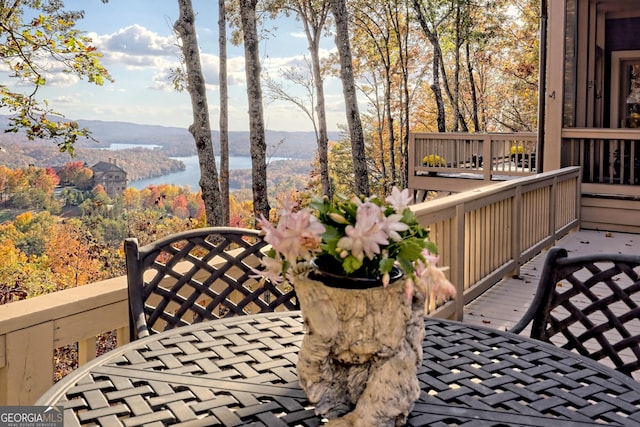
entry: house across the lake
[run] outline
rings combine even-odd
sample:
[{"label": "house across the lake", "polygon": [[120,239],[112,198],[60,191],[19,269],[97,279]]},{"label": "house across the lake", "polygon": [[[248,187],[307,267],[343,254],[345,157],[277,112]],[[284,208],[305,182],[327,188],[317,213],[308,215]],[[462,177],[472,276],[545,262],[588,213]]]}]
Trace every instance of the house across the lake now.
[{"label": "house across the lake", "polygon": [[106,192],[111,197],[121,195],[127,187],[128,183],[127,172],[117,165],[116,159],[110,158],[107,162],[101,161],[91,167],[93,174],[94,186],[98,185],[102,185]]}]

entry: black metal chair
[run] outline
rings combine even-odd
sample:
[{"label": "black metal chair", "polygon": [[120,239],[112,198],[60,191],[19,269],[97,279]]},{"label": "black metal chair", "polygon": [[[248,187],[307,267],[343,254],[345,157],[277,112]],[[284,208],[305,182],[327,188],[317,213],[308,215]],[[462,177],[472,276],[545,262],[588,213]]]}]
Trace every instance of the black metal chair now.
[{"label": "black metal chair", "polygon": [[131,339],[137,339],[153,333],[206,320],[252,313],[294,310],[299,309],[294,290],[287,284],[274,285],[267,281],[262,287],[251,268],[261,269],[260,260],[263,248],[267,245],[256,230],[226,227],[210,227],[176,233],[140,248],[136,238],[126,239],[124,245],[125,250],[130,310]]},{"label": "black metal chair", "polygon": [[556,247],[550,250],[546,258],[537,290],[531,305],[523,317],[510,331],[519,334],[531,323],[531,337],[574,351],[598,361],[610,360],[616,369],[631,377],[640,367],[640,268],[640,256],[613,254],[595,254],[569,258],[566,249]]}]

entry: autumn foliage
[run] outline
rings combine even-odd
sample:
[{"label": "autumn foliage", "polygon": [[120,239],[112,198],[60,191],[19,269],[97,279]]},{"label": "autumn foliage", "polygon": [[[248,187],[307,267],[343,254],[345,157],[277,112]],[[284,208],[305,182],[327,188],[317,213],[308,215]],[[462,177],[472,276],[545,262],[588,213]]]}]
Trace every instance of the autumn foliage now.
[{"label": "autumn foliage", "polygon": [[[169,185],[150,186],[142,190],[127,188],[120,197],[110,198],[101,186],[92,187],[86,167],[78,162],[70,162],[58,171],[34,167],[11,169],[0,165],[0,256],[3,261],[0,270],[0,304],[71,287],[79,286],[124,274],[122,242],[126,237],[136,237],[143,245],[166,235],[205,225],[204,207],[200,193],[194,193],[184,187]],[[234,226],[251,226],[251,203],[237,202],[232,198],[232,221]]]}]

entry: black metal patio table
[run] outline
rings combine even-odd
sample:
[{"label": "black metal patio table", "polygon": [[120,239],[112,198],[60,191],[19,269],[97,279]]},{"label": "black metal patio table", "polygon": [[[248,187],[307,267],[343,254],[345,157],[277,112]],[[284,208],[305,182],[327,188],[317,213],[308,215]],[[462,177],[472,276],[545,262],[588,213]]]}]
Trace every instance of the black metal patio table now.
[{"label": "black metal patio table", "polygon": [[[281,312],[233,317],[182,327],[141,339],[113,350],[79,368],[52,387],[35,405],[64,405],[65,425],[146,426],[177,424],[183,425],[256,426],[320,426],[325,420],[317,417],[298,384],[295,367],[297,355],[304,331],[300,312]],[[601,364],[545,343],[509,333],[452,321],[425,318],[424,362],[418,372],[422,390],[409,419],[409,426],[529,426],[640,425],[640,383]]]}]

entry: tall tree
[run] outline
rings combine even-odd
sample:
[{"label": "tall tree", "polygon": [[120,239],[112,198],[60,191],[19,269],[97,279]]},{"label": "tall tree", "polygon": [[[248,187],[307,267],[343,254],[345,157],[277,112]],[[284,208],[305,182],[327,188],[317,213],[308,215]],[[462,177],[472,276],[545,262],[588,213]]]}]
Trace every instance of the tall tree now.
[{"label": "tall tree", "polygon": [[472,43],[477,40],[474,29],[476,23],[473,18],[473,5],[467,1],[462,11],[460,18],[460,27],[462,42],[464,44],[467,78],[469,89],[469,94],[471,107],[470,110],[471,119],[475,132],[480,132],[479,110],[477,88],[476,79],[474,71],[474,63],[471,55],[472,51]]},{"label": "tall tree", "polygon": [[257,29],[256,6],[258,0],[240,0],[240,16],[243,35],[245,56],[245,68],[247,83],[247,91],[249,110],[250,134],[250,150],[252,161],[252,185],[254,212],[256,219],[262,214],[267,218],[270,212],[270,208],[268,199],[267,182],[266,142],[263,111],[263,101],[260,76],[261,68],[259,54],[259,41]]},{"label": "tall tree", "polygon": [[[91,43],[91,39],[75,28],[76,20],[83,18],[83,12],[75,12],[65,11],[63,1],[17,1],[5,2],[0,2],[0,61],[10,71],[10,76],[27,84],[22,86],[29,88],[26,93],[11,89],[6,85],[0,85],[0,109],[11,112],[7,131],[14,132],[24,129],[30,139],[43,138],[50,139],[57,143],[61,151],[73,152],[73,145],[79,137],[87,137],[91,134],[88,129],[79,127],[76,121],[60,120],[63,116],[51,108],[46,101],[38,101],[37,91],[46,84],[47,69],[52,61],[63,67],[64,71],[86,79],[90,82],[99,85],[112,80],[107,70],[99,62],[101,55]],[[34,16],[29,22],[25,21],[26,16]]]},{"label": "tall tree", "polygon": [[[410,35],[412,26],[410,23],[411,15],[410,11],[409,0],[401,0],[388,3],[391,26],[394,30],[398,47],[398,59],[397,61],[401,76],[399,95],[400,93],[400,108],[399,139],[401,141],[400,148],[400,188],[406,188],[408,185],[408,172],[409,156],[408,152],[409,140],[411,106],[410,81],[411,77],[410,72],[412,60],[410,53]],[[415,84],[419,83],[422,72],[414,76],[415,80]],[[394,184],[398,186],[395,170],[392,175],[394,178]],[[391,166],[396,167],[395,163]]]},{"label": "tall tree", "polygon": [[[437,107],[437,116],[438,132],[446,132],[446,116],[441,84],[440,83],[441,70],[443,70],[443,57],[438,30],[453,10],[451,0],[413,0],[413,4],[419,24],[429,42],[432,46],[433,50],[432,69],[432,82],[431,86]],[[446,80],[443,85],[447,87]],[[442,76],[445,80],[446,74]]]},{"label": "tall tree", "polygon": [[220,187],[223,206],[222,205],[223,224],[230,225],[229,173],[229,142],[228,119],[228,96],[227,73],[227,51],[226,47],[227,43],[226,30],[226,13],[225,0],[218,0],[218,25],[219,35],[218,39],[219,51],[219,71],[220,111],[219,124],[220,146]]},{"label": "tall tree", "polygon": [[[316,100],[317,91],[310,58],[304,57],[304,61],[308,68],[306,74],[300,66],[292,66],[279,72],[280,76],[285,80],[278,81],[270,77],[265,78],[265,83],[267,94],[267,98],[275,100],[281,100],[291,103],[297,107],[308,117],[312,124],[317,143],[316,158],[317,169],[320,177],[320,192],[324,195],[330,198],[332,197],[332,189],[329,177],[328,160],[327,156],[328,150],[328,137],[326,121],[326,115],[324,119],[324,124],[321,124],[317,108],[319,104]],[[286,83],[290,83],[301,88],[305,94],[304,96],[298,96],[291,91],[290,88],[285,86]],[[322,107],[324,115],[324,102]]]},{"label": "tall tree", "polygon": [[[355,25],[352,31],[352,43],[354,54],[358,59],[354,64],[354,70],[360,81],[367,81],[367,86],[359,85],[360,91],[366,95],[375,116],[363,114],[363,128],[375,130],[375,135],[371,132],[372,138],[377,140],[378,150],[372,152],[376,165],[369,161],[372,186],[374,174],[378,173],[377,181],[388,190],[394,185],[406,187],[408,180],[408,141],[413,103],[415,99],[416,88],[421,88],[429,58],[429,51],[424,49],[424,39],[421,33],[413,31],[413,16],[410,6],[410,0],[393,0],[375,3],[361,0],[351,3],[351,9]],[[375,122],[364,123],[371,120]]]},{"label": "tall tree", "polygon": [[476,82],[474,74],[474,66],[471,57],[471,53],[470,40],[467,38],[465,42],[465,56],[469,81],[470,88],[471,92],[472,118],[475,133],[481,131],[479,116],[477,89]]},{"label": "tall tree", "polygon": [[[382,175],[380,179],[389,190],[395,183],[395,136],[391,102],[393,86],[392,71],[395,62],[394,58],[397,48],[395,44],[395,37],[391,33],[389,26],[389,18],[386,7],[378,4],[365,1],[357,4],[353,12],[353,19],[355,23],[356,32],[364,35],[363,43],[359,47],[363,49],[362,54],[368,56],[368,60],[359,62],[364,63],[371,69],[374,82],[380,81],[383,87],[381,97],[375,83],[373,83],[375,98],[372,102],[379,118],[376,126],[377,130],[379,166]],[[391,170],[391,176],[387,176],[387,169]],[[386,144],[384,139],[385,133],[387,138]]]},{"label": "tall tree", "polygon": [[453,130],[456,131],[468,132],[468,128],[460,110],[460,69],[461,65],[460,54],[460,49],[463,43],[461,31],[462,19],[462,10],[463,6],[461,0],[456,0],[454,16],[455,21],[454,46],[454,76],[452,100],[452,105],[454,113],[454,123]]},{"label": "tall tree", "polygon": [[321,37],[327,20],[329,9],[329,0],[292,0],[291,6],[303,23],[310,53],[312,74],[315,91],[315,108],[317,128],[315,124],[318,153],[318,158],[320,170],[322,193],[330,198],[332,197],[332,191],[330,183],[328,163],[328,135],[323,78],[319,51]]},{"label": "tall tree", "polygon": [[273,0],[262,3],[273,18],[281,13],[288,16],[293,12],[303,24],[310,54],[310,60],[305,59],[310,72],[310,78],[307,77],[304,71],[299,71],[294,67],[290,67],[282,72],[284,78],[305,90],[308,99],[301,98],[294,95],[281,83],[271,78],[265,79],[269,97],[293,103],[311,120],[316,138],[318,148],[316,157],[320,176],[321,191],[323,195],[332,198],[332,190],[327,157],[328,149],[328,134],[326,114],[326,104],[324,90],[324,81],[320,53],[320,42],[327,23],[330,8],[328,0]]},{"label": "tall tree", "polygon": [[340,59],[340,72],[343,88],[347,121],[351,142],[354,172],[355,190],[356,194],[369,196],[368,170],[366,160],[364,135],[358,105],[349,36],[349,19],[346,6],[346,0],[330,0],[331,8],[335,20],[336,32],[336,44]]},{"label": "tall tree", "polygon": [[191,98],[194,122],[189,128],[189,132],[193,135],[197,149],[201,174],[200,185],[205,206],[208,226],[223,225],[222,203],[212,140],[212,136],[210,124],[205,82],[203,77],[195,28],[195,18],[191,0],[178,0],[180,16],[173,26],[181,41],[180,46],[185,62],[187,73],[187,89]]}]

